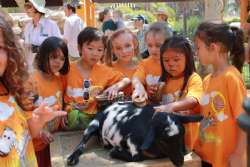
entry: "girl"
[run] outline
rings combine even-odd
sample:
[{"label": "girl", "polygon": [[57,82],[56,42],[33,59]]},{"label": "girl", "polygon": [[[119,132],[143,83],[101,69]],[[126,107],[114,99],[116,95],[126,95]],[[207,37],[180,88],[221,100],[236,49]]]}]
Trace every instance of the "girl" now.
[{"label": "girl", "polygon": [[[165,84],[161,91],[162,98],[161,99],[161,106],[155,107],[155,111],[166,112],[176,112],[188,114],[193,114],[199,112],[199,104],[200,98],[202,94],[202,80],[196,72],[195,74],[194,56],[191,44],[188,40],[182,37],[172,37],[164,42],[161,48],[161,63],[162,73],[159,81],[166,83]],[[198,135],[198,123],[191,123],[186,125],[185,142],[188,148],[192,150]]]},{"label": "girl", "polygon": [[21,49],[13,32],[10,25],[3,19],[5,18],[0,17],[0,107],[0,136],[0,162],[1,166],[5,167],[14,166],[19,166],[23,167],[28,166],[37,166],[37,163],[34,151],[32,141],[30,136],[35,137],[39,135],[40,131],[47,121],[54,119],[57,116],[61,116],[67,113],[60,111],[54,111],[45,104],[40,105],[33,113],[33,115],[25,116],[23,112],[20,108],[15,101],[15,97],[17,92],[21,89],[23,89],[23,83],[27,78],[27,71]]},{"label": "girl", "polygon": [[[133,76],[132,80],[132,84],[134,88],[133,95],[132,93],[132,98],[134,102],[140,101],[147,100],[148,97],[153,97],[153,96],[157,90],[156,86],[160,77],[161,72],[160,61],[160,48],[167,36],[165,27],[160,23],[156,23],[152,25],[151,25],[148,31],[146,32],[145,37],[146,42],[148,50],[150,55],[147,59],[143,60],[140,62],[136,71]],[[146,87],[147,91],[145,89]],[[142,100],[137,100],[140,99]]]},{"label": "girl", "polygon": [[[203,166],[222,167],[244,167],[244,156],[246,145],[246,138],[243,132],[239,128],[236,122],[236,119],[243,110],[242,105],[243,100],[246,95],[246,89],[240,73],[244,60],[243,32],[237,28],[231,28],[226,24],[218,24],[207,22],[200,24],[197,30],[195,39],[199,61],[204,65],[213,65],[213,72],[205,78],[203,84],[204,90],[204,94],[201,99],[202,113],[204,118],[200,125],[200,131],[198,141],[195,147],[196,152],[198,153],[204,162]],[[233,66],[228,63],[228,55],[230,55]]]},{"label": "girl", "polygon": [[70,71],[67,78],[67,88],[65,98],[66,105],[66,109],[69,113],[68,118],[68,122],[69,128],[86,128],[90,120],[93,118],[97,111],[96,105],[95,96],[101,93],[107,95],[108,99],[112,99],[117,96],[118,92],[130,83],[129,79],[124,77],[121,73],[99,63],[100,59],[104,54],[104,41],[103,34],[95,28],[87,27],[78,35],[78,40],[79,52],[81,56],[81,59],[75,63],[71,64]]},{"label": "girl", "polygon": [[[37,70],[33,72],[31,78],[35,85],[38,94],[38,98],[35,104],[36,107],[40,105],[42,102],[46,102],[49,106],[53,106],[57,105],[61,110],[63,105],[64,79],[64,75],[68,74],[69,68],[68,50],[66,43],[61,39],[57,37],[48,37],[41,45],[39,51],[36,57],[36,62]],[[51,133],[57,130],[59,126],[60,119],[55,119],[47,124],[47,127],[41,132],[40,137],[33,140],[34,145],[39,166],[41,167],[45,166],[47,167],[51,166],[50,154],[49,143],[53,141],[53,137]]]},{"label": "girl", "polygon": [[[106,63],[110,66],[111,66],[116,70],[120,71],[122,73],[127,77],[131,79],[136,69],[137,65],[135,61],[136,56],[138,53],[138,42],[135,35],[128,29],[121,29],[116,31],[115,31],[111,36],[108,42],[107,55]],[[131,96],[132,92],[132,88],[130,84],[124,91],[125,91],[125,95],[130,96]],[[117,57],[117,61],[112,61],[113,54]]]}]

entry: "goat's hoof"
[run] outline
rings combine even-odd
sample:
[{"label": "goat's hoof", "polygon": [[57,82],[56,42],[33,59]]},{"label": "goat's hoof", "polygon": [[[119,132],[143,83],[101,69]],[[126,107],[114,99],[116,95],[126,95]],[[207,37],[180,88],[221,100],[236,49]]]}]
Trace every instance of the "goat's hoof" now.
[{"label": "goat's hoof", "polygon": [[79,161],[79,156],[75,154],[78,154],[75,152],[71,154],[67,159],[67,164],[68,166],[72,166],[76,165]]}]

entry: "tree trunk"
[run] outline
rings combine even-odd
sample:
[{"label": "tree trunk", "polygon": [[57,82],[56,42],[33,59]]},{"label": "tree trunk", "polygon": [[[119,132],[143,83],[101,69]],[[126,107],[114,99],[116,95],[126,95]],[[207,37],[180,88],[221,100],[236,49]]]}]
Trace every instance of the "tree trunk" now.
[{"label": "tree trunk", "polygon": [[205,21],[212,21],[221,22],[223,18],[224,2],[223,0],[205,0]]}]

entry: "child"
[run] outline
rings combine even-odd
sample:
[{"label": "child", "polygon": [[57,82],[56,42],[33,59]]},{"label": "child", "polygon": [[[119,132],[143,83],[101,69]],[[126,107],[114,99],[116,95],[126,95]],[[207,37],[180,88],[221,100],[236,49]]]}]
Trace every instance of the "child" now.
[{"label": "child", "polygon": [[[119,71],[125,75],[127,77],[131,79],[136,69],[137,65],[136,60],[136,56],[138,53],[138,42],[135,35],[128,29],[119,29],[112,34],[108,42],[107,55],[106,63],[110,66],[114,68],[115,70]],[[130,84],[128,87],[126,87],[124,91],[126,96],[131,96],[132,92],[132,88]],[[113,54],[117,57],[117,61],[112,61]]]},{"label": "child", "polygon": [[28,75],[21,49],[19,45],[18,40],[15,36],[12,30],[10,25],[5,21],[3,17],[0,17],[0,86],[0,136],[0,163],[2,167],[19,166],[25,167],[26,166],[37,166],[37,163],[34,151],[32,142],[31,137],[36,137],[39,135],[40,131],[47,121],[54,119],[55,117],[64,115],[67,113],[60,111],[54,111],[50,108],[44,104],[40,105],[30,116],[26,117],[23,112],[17,104],[15,100],[15,96],[20,89],[23,89],[24,80],[26,80]]},{"label": "child", "polygon": [[67,88],[65,97],[66,109],[68,112],[68,125],[70,129],[74,129],[85,128],[91,120],[95,115],[97,111],[96,103],[95,99],[96,95],[101,93],[107,96],[109,100],[117,96],[119,91],[121,90],[131,82],[128,78],[124,78],[123,74],[108,67],[104,65],[99,62],[101,58],[104,54],[104,41],[103,34],[95,28],[87,27],[83,30],[82,30],[78,36],[78,42],[79,52],[81,57],[80,60],[72,64],[71,63],[70,71],[67,77]]},{"label": "child", "polygon": [[132,95],[133,101],[137,101],[137,99],[142,99],[147,100],[148,97],[153,97],[153,96],[157,90],[156,86],[158,83],[160,76],[161,72],[160,61],[160,48],[166,38],[166,30],[163,24],[158,23],[154,23],[156,24],[151,25],[145,35],[145,38],[147,46],[150,56],[146,59],[139,63],[138,67],[132,78],[132,84],[134,88],[133,94]]},{"label": "child", "polygon": [[[243,32],[237,28],[231,28],[226,24],[218,24],[206,22],[199,25],[196,34],[195,42],[196,42],[198,58],[203,65],[213,65],[213,72],[205,78],[203,82],[204,94],[201,99],[202,115],[203,113],[204,118],[200,124],[200,131],[199,136],[195,150],[204,162],[203,166],[222,167],[244,167],[244,154],[246,150],[246,138],[243,132],[239,128],[237,124],[236,119],[243,110],[242,105],[243,100],[246,95],[246,89],[240,73],[244,60]],[[228,63],[228,54],[230,56],[233,66]]]},{"label": "child", "polygon": [[[53,106],[57,105],[61,110],[63,105],[63,94],[64,90],[63,86],[63,76],[67,74],[69,70],[69,66],[68,51],[66,43],[60,38],[56,37],[48,37],[41,45],[39,51],[36,57],[36,62],[37,70],[32,73],[31,79],[34,83],[38,94],[38,98],[35,104],[36,107],[40,105],[42,102],[46,102],[49,106]],[[40,137],[33,140],[39,167],[47,166],[46,167],[52,166],[51,165],[49,146],[49,143],[53,141],[53,135],[49,132],[55,132],[58,128],[60,123],[60,119],[56,119],[49,122],[46,128],[41,132]]]},{"label": "child", "polygon": [[[161,62],[162,72],[161,76],[160,81],[165,83],[165,85],[161,91],[162,98],[161,99],[161,106],[155,107],[155,111],[166,112],[164,111],[173,112],[178,112],[184,114],[193,114],[199,112],[199,104],[200,98],[202,94],[202,80],[199,75],[195,71],[194,58],[194,54],[190,42],[186,39],[182,37],[172,37],[164,42],[161,48]],[[188,148],[192,150],[198,135],[198,123],[190,123],[185,126],[186,130],[185,135],[185,142]]]}]

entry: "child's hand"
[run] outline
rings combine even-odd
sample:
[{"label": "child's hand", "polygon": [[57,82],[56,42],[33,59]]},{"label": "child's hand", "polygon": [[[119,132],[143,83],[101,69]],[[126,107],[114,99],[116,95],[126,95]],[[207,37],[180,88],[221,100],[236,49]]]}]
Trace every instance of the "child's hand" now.
[{"label": "child's hand", "polygon": [[67,115],[67,112],[59,110],[58,111],[58,106],[53,107],[53,108],[48,106],[47,104],[43,103],[35,110],[34,109],[33,116],[34,117],[40,120],[38,121],[41,122],[43,124],[44,124],[49,121],[54,119],[54,118]]},{"label": "child's hand", "polygon": [[111,100],[117,97],[119,90],[119,88],[117,84],[113,85],[109,87],[105,90],[104,90],[103,94],[106,94],[108,98],[108,100]]},{"label": "child's hand", "polygon": [[232,154],[231,155],[228,162],[228,166],[231,167],[237,167],[235,166],[240,167],[246,167],[247,165],[246,166],[246,162],[245,158],[242,158],[245,156],[239,153],[234,153]]},{"label": "child's hand", "polygon": [[157,112],[174,112],[174,104],[172,103],[168,103],[170,104],[162,105],[154,107],[156,113]]},{"label": "child's hand", "polygon": [[68,129],[68,120],[67,116],[63,116],[61,120],[61,127],[64,129]]},{"label": "child's hand", "polygon": [[132,101],[136,103],[139,102],[143,102],[147,100],[148,98],[147,92],[145,91],[144,87],[136,87],[138,88],[134,89],[132,96]]},{"label": "child's hand", "polygon": [[40,135],[40,137],[45,144],[49,144],[54,141],[53,135],[49,132],[45,130],[41,130]]}]

